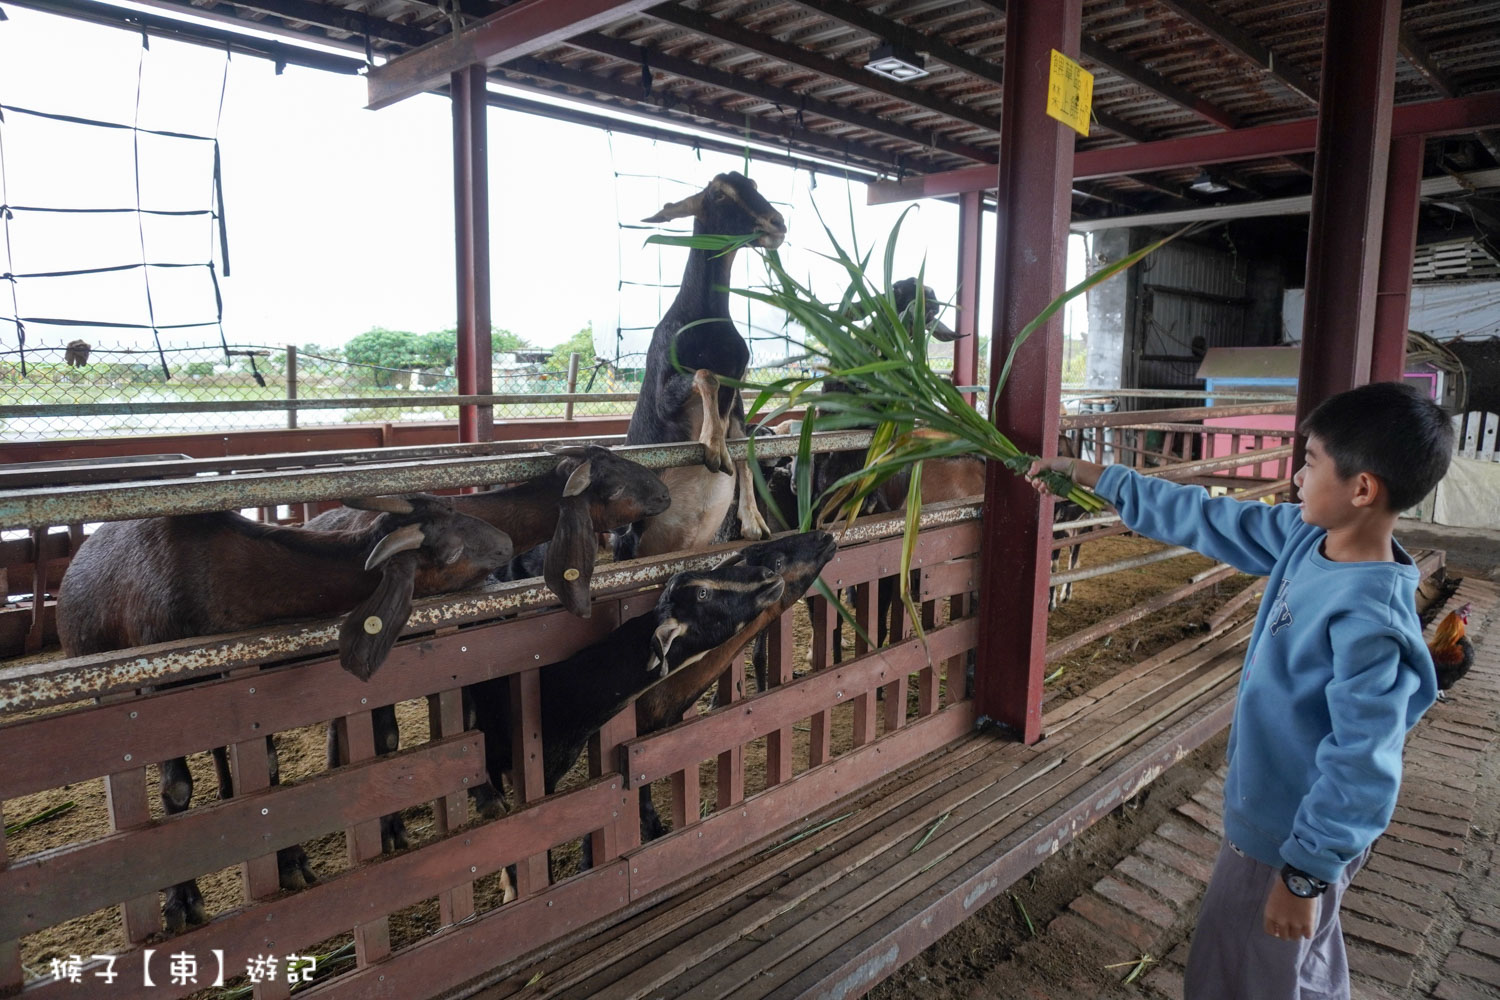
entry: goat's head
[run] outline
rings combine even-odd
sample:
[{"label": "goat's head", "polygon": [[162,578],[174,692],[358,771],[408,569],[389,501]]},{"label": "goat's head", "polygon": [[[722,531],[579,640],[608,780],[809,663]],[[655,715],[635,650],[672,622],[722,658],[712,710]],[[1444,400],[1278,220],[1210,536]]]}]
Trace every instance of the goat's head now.
[{"label": "goat's head", "polygon": [[643,221],[650,223],[660,223],[690,216],[701,224],[701,232],[726,235],[759,235],[753,244],[773,250],[780,246],[787,232],[785,219],[759,192],[755,181],[737,172],[728,172],[716,176],[703,190],[680,201],[668,203],[659,212]]},{"label": "goat's head", "polygon": [[647,671],[662,677],[699,659],[703,654],[728,641],[749,625],[765,610],[778,602],[786,588],[781,576],[766,567],[737,564],[717,567],[707,571],[678,573],[669,579],[658,601],[655,612],[658,623],[652,637]]},{"label": "goat's head", "polygon": [[426,494],[345,500],[346,506],[385,512],[373,527],[379,538],[367,556],[365,570],[381,570],[381,580],[373,593],[348,613],[340,629],[340,661],[345,669],[367,681],[384,661],[409,616],[414,593],[432,594],[462,590],[479,584],[512,558],[512,544],[509,535],[477,518],[455,512],[446,500]]},{"label": "goat's head", "polygon": [[782,608],[791,606],[805,594],[837,551],[837,545],[833,535],[825,531],[815,530],[780,537],[747,546],[730,555],[720,564],[720,568],[737,565],[767,568],[777,574],[785,586],[778,602]]},{"label": "goat's head", "polygon": [[966,336],[952,330],[938,319],[942,306],[931,286],[921,286],[920,304],[917,279],[913,277],[895,282],[892,287],[892,300],[897,312],[903,316],[908,327],[915,331],[917,315],[921,315],[925,330],[938,341],[951,342]]},{"label": "goat's head", "polygon": [[597,553],[597,535],[664,512],[672,501],[667,486],[653,471],[597,445],[557,449],[560,459],[556,472],[566,475],[555,533],[546,550],[543,576],[549,588],[559,597],[568,611],[583,618],[590,616],[590,581]]}]

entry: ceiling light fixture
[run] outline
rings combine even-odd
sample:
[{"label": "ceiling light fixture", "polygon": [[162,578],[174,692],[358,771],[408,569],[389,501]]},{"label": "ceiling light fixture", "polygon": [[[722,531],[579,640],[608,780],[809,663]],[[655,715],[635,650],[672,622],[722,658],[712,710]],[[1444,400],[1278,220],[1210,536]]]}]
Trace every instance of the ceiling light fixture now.
[{"label": "ceiling light fixture", "polygon": [[1211,176],[1206,170],[1201,170],[1189,186],[1192,190],[1206,194],[1215,194],[1227,191],[1229,187]]},{"label": "ceiling light fixture", "polygon": [[892,43],[883,43],[871,52],[865,68],[874,73],[899,82],[911,81],[928,75],[924,57],[914,51]]}]

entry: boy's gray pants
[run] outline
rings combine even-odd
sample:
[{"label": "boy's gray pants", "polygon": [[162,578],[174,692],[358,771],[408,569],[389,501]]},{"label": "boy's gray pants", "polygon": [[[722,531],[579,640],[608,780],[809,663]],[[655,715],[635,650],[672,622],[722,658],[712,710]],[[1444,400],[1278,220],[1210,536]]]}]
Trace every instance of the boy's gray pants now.
[{"label": "boy's gray pants", "polygon": [[1339,905],[1350,880],[1368,859],[1369,851],[1349,864],[1339,882],[1331,884],[1321,897],[1313,939],[1284,940],[1272,937],[1264,931],[1264,908],[1272,884],[1280,879],[1280,870],[1239,854],[1226,840],[1220,849],[1209,886],[1202,901],[1185,974],[1185,1000],[1350,1000],[1350,991],[1346,953],[1339,920]]}]

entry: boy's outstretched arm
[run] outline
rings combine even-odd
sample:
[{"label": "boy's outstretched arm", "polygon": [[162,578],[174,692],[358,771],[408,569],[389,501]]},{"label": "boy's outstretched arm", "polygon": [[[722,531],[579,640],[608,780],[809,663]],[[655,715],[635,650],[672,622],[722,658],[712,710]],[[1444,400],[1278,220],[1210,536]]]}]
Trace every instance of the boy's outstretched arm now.
[{"label": "boy's outstretched arm", "polygon": [[[1189,547],[1251,574],[1269,575],[1291,535],[1303,524],[1298,506],[1290,504],[1270,505],[1227,497],[1211,498],[1202,487],[1184,485],[1142,475],[1120,464],[1107,466],[1068,458],[1051,458],[1034,462],[1029,473],[1032,477],[1047,468],[1069,475],[1075,482],[1095,489],[1099,496],[1114,506],[1127,526],[1139,533],[1164,542]],[[1040,479],[1030,479],[1037,491],[1048,492]]]}]

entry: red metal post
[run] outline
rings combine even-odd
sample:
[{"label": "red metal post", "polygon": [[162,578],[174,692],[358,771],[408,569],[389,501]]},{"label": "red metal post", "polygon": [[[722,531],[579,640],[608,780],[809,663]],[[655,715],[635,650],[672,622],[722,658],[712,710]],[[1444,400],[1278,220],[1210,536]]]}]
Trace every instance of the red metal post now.
[{"label": "red metal post", "polygon": [[[978,376],[978,313],[981,270],[982,193],[965,192],[960,198],[956,303],[956,331],[963,337],[955,343],[953,378],[954,385],[976,385]],[[965,398],[972,404],[975,394],[965,394]]]},{"label": "red metal post", "polygon": [[1370,373],[1370,381],[1396,381],[1402,377],[1407,339],[1412,273],[1423,164],[1424,141],[1418,136],[1395,139],[1391,145],[1388,170]]},{"label": "red metal post", "polygon": [[[1064,290],[1066,246],[1070,216],[1074,131],[1046,115],[1051,49],[1078,57],[1082,0],[1014,0],[1008,5],[997,205],[995,310],[990,375],[992,416],[1022,450],[1037,454],[1055,455],[1059,422],[1062,325],[1060,314],[1036,331],[1018,352],[1003,394],[995,392],[995,379],[1019,330]],[[1025,481],[991,462],[984,496],[987,509],[981,551],[980,622],[976,682],[978,712],[1012,728],[1029,744],[1039,739],[1050,558],[1052,500],[1040,498]]]},{"label": "red metal post", "polygon": [[[1400,0],[1330,0],[1327,12],[1307,264],[1306,297],[1298,392],[1298,421],[1326,398],[1369,381],[1379,259],[1389,155]],[[1302,443],[1299,439],[1293,465],[1300,468]]]},{"label": "red metal post", "polygon": [[[487,160],[487,105],[484,67],[475,65],[451,74],[451,89],[453,118],[457,312],[457,348],[456,367],[460,394],[489,394],[492,390],[491,367]],[[493,439],[492,407],[463,406],[459,415],[459,441],[466,442]]]}]

